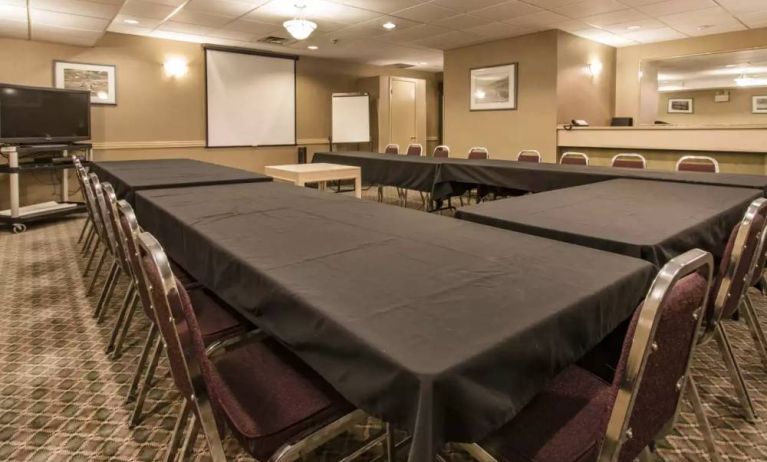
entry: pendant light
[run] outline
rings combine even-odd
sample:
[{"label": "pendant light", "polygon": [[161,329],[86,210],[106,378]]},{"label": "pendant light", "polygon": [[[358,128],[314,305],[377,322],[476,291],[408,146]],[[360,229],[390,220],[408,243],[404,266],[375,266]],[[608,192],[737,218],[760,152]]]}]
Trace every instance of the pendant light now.
[{"label": "pendant light", "polygon": [[296,18],[291,20],[286,21],[282,24],[292,37],[298,40],[305,40],[316,30],[317,24],[309,20],[305,19],[304,10],[307,6],[303,3],[294,5],[299,11]]}]

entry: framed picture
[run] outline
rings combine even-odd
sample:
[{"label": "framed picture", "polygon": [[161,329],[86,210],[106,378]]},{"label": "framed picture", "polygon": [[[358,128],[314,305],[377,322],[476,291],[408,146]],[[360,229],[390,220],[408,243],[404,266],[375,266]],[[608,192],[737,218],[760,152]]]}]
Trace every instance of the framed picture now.
[{"label": "framed picture", "polygon": [[471,90],[470,111],[517,110],[517,81],[518,63],[513,63],[490,67],[471,69]]},{"label": "framed picture", "polygon": [[91,104],[116,105],[116,66],[112,65],[91,64],[60,61],[54,61],[54,86],[57,88],[77,90],[86,90],[91,92]]},{"label": "framed picture", "polygon": [[693,98],[686,98],[684,99],[669,99],[668,104],[667,113],[682,113],[693,114]]},{"label": "framed picture", "polygon": [[767,96],[752,96],[752,113],[758,114],[767,113]]}]

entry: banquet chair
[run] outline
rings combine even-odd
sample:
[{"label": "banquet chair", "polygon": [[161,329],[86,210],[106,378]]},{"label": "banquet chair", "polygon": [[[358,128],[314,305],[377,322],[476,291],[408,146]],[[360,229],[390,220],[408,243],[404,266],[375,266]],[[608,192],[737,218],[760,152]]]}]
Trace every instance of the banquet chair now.
[{"label": "banquet chair", "polygon": [[764,277],[764,269],[767,258],[767,217],[763,217],[765,226],[760,234],[752,267],[749,282],[744,291],[742,303],[740,311],[744,316],[746,324],[749,328],[752,338],[758,350],[762,360],[763,365],[767,368],[767,340],[752,299],[748,289],[752,287],[758,288]]},{"label": "banquet chair", "polygon": [[433,157],[438,158],[448,158],[450,153],[450,149],[449,146],[445,145],[440,145],[435,148],[433,153]]},{"label": "banquet chair", "polygon": [[542,157],[539,151],[535,150],[523,150],[518,153],[516,161],[520,162],[541,163],[542,161]]},{"label": "banquet chair", "polygon": [[423,156],[424,154],[423,146],[421,144],[413,143],[415,144],[410,144],[407,149],[406,154],[408,156]]},{"label": "banquet chair", "polygon": [[76,176],[84,197],[91,223],[90,229],[81,249],[81,255],[89,255],[83,277],[87,277],[99,248],[102,244],[104,231],[102,227],[97,205],[87,172],[81,165],[76,166]]},{"label": "banquet chair", "polygon": [[560,161],[560,165],[580,165],[589,166],[589,157],[585,153],[575,152],[566,152],[561,155]]},{"label": "banquet chair", "polygon": [[87,290],[86,295],[92,294],[95,287],[104,264],[110,259],[109,269],[100,296],[93,314],[96,318],[101,307],[114,285],[118,283],[121,275],[117,261],[117,256],[115,246],[116,239],[110,226],[107,220],[106,211],[106,206],[101,182],[95,173],[89,173],[89,184],[91,188],[98,213],[98,221],[102,231],[102,250]]},{"label": "banquet chair", "polygon": [[[710,338],[714,338],[719,348],[747,421],[752,422],[756,420],[756,414],[741,371],[733,351],[724,321],[731,318],[737,312],[744,301],[744,295],[751,282],[755,261],[759,259],[758,250],[765,225],[767,212],[767,199],[761,198],[753,201],[749,206],[741,221],[732,231],[721,259],[711,293],[710,311],[707,315],[705,332],[701,339],[701,343],[707,342]],[[747,322],[753,319],[749,312],[745,312]]]},{"label": "banquet chair", "polygon": [[690,367],[706,305],[714,264],[712,255],[697,248],[670,260],[658,273],[644,300],[632,316],[623,344],[618,364],[611,383],[576,365],[570,366],[554,378],[547,389],[538,395],[504,427],[477,445],[464,445],[465,449],[480,461],[495,460],[506,462],[543,462],[630,461],[650,451],[656,441],[671,432],[679,414],[685,390],[690,390],[696,415],[705,435],[710,429],[697,396],[697,387],[690,373]]},{"label": "banquet chair", "polygon": [[646,169],[646,159],[641,154],[633,153],[622,153],[616,155],[612,158],[611,165],[613,167],[627,168],[640,169]]},{"label": "banquet chair", "polygon": [[472,147],[468,154],[468,159],[489,159],[489,154],[487,148],[483,147]]},{"label": "banquet chair", "polygon": [[[162,354],[164,347],[158,335],[158,329],[154,310],[149,293],[150,289],[146,286],[138,254],[138,237],[141,232],[132,207],[122,199],[118,204],[118,217],[125,239],[125,247],[135,280],[136,291],[143,311],[150,323],[150,327],[127,395],[126,402],[136,401],[130,420],[130,427],[134,426],[140,421],[144,401],[152,383],[157,364]],[[244,321],[216,300],[215,296],[205,289],[187,274],[181,278],[177,278],[188,292],[199,312],[198,316],[205,341],[210,343],[245,332]],[[133,304],[125,314],[113,352],[113,357],[118,356],[132,321],[137,305]],[[177,275],[182,274],[179,266],[170,261],[173,273]]]},{"label": "banquet chair", "polygon": [[388,144],[385,148],[384,153],[387,154],[399,154],[399,145],[397,144]]},{"label": "banquet chair", "polygon": [[676,171],[698,172],[719,173],[719,164],[717,160],[711,157],[705,156],[682,156],[676,164]]},{"label": "banquet chair", "polygon": [[[250,455],[261,461],[293,461],[334,438],[365,418],[364,414],[347,402],[315,372],[276,341],[257,329],[210,345],[205,342],[192,299],[173,274],[165,252],[155,238],[148,232],[139,235],[139,258],[162,338],[170,360],[171,375],[184,400],[169,445],[165,460],[173,460],[179,451],[182,461],[189,453],[202,429],[212,461],[226,461],[221,438],[228,429]],[[382,442],[385,438],[381,436],[364,446],[368,449]]]},{"label": "banquet chair", "polygon": [[87,215],[77,241],[78,244],[83,244],[85,239],[93,231],[92,222],[92,217],[87,197],[85,197],[85,192],[79,172],[82,167],[82,163],[76,155],[72,155],[71,159],[75,170],[75,175],[85,200]]}]

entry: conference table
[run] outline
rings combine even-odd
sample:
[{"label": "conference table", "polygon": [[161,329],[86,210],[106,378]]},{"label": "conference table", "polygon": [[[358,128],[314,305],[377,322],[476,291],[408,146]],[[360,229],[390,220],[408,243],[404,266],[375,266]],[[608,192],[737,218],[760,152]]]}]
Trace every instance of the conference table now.
[{"label": "conference table", "polygon": [[138,191],[176,187],[183,187],[255,182],[272,182],[272,177],[243,170],[195,160],[182,158],[182,159],[135,160],[127,161],[105,161],[91,162],[90,167],[91,171],[97,174],[101,182],[109,182],[113,187],[118,198],[124,199],[135,206],[135,195]]},{"label": "conference table", "polygon": [[324,152],[314,154],[313,162],[324,162],[360,166],[362,170],[363,181],[431,192],[433,200],[443,200],[449,197],[464,194],[467,190],[481,186],[536,193],[584,185],[614,179],[641,179],[716,186],[725,186],[758,189],[767,195],[767,175],[661,171],[653,170],[521,162],[507,160],[418,157],[361,152]]},{"label": "conference table", "polygon": [[159,239],[171,258],[255,325],[281,341],[357,407],[411,433],[410,462],[432,461],[445,442],[477,442],[512,419],[559,371],[580,359],[628,318],[645,295],[657,268],[640,259],[425,213],[277,183],[238,184],[141,191],[136,194],[136,211],[141,226]]},{"label": "conference table", "polygon": [[456,213],[457,218],[509,230],[526,233],[643,259],[660,268],[671,259],[693,248],[701,248],[720,258],[732,229],[742,218],[749,204],[763,195],[755,189],[714,186],[657,181],[617,179],[576,187],[551,191],[460,208]]}]

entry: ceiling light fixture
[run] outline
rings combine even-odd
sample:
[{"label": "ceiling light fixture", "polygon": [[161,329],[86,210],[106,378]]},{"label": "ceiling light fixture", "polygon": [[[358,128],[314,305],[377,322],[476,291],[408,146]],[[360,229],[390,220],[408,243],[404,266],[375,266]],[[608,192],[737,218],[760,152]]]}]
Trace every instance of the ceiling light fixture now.
[{"label": "ceiling light fixture", "polygon": [[135,25],[140,23],[140,21],[133,19],[124,19],[124,23],[132,25]]},{"label": "ceiling light fixture", "polygon": [[317,28],[317,24],[309,20],[305,19],[304,10],[307,6],[301,2],[294,5],[299,10],[297,17],[291,20],[286,21],[282,24],[288,32],[297,40],[306,40]]},{"label": "ceiling light fixture", "polygon": [[396,28],[397,26],[396,24],[390,21],[383,24],[382,27],[387,30],[392,30]]},{"label": "ceiling light fixture", "polygon": [[706,30],[714,26],[708,24],[704,24],[697,27],[697,30],[700,31]]},{"label": "ceiling light fixture", "polygon": [[319,48],[318,46],[314,45],[309,45],[307,48],[310,50],[318,50]]}]

